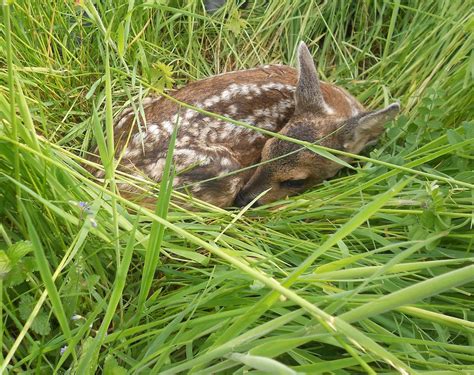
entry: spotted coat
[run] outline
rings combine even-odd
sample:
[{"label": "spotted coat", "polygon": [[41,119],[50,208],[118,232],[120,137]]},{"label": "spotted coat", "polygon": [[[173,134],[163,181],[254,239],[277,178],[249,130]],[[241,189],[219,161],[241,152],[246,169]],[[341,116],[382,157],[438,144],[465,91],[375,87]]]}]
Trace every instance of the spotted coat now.
[{"label": "spotted coat", "polygon": [[[175,126],[180,124],[173,158],[177,174],[173,184],[176,189],[190,193],[195,197],[221,207],[231,206],[237,194],[249,179],[253,170],[227,176],[231,172],[253,165],[260,160],[262,147],[268,139],[267,135],[181,106],[164,97],[149,97],[142,100],[143,115],[136,116],[137,111],[129,107],[118,118],[115,125],[116,158],[120,158],[119,168],[137,176],[145,175],[155,181],[160,181],[162,174],[171,134]],[[293,68],[281,65],[268,65],[258,68],[221,74],[192,83],[170,94],[175,99],[198,108],[274,132],[279,132],[292,116],[295,109],[294,93],[298,78],[297,71]],[[350,118],[364,109],[359,102],[343,89],[321,81],[321,89],[327,113],[336,113],[342,118]],[[104,176],[103,170],[96,170],[95,175],[100,178]]]}]

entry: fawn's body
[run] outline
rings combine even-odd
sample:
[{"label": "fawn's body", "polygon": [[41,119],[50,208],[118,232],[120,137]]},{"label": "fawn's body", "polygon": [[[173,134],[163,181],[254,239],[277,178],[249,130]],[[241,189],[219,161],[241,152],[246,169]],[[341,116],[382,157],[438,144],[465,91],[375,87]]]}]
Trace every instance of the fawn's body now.
[{"label": "fawn's body", "polygon": [[[156,181],[160,180],[165,163],[169,142],[174,126],[179,125],[174,155],[174,163],[177,175],[174,180],[175,188],[183,187],[195,197],[221,207],[231,206],[244,187],[255,173],[255,168],[227,176],[231,172],[256,164],[262,159],[262,150],[270,138],[259,132],[218,119],[181,106],[163,97],[145,99],[143,103],[144,116],[138,121],[134,111],[126,110],[117,121],[115,128],[115,137],[117,156],[121,155],[120,165],[128,171],[138,175],[145,175]],[[297,70],[286,66],[270,65],[264,67],[222,74],[192,83],[172,93],[173,98],[198,108],[275,132],[282,132],[298,110],[295,106],[295,93],[299,84]],[[336,86],[317,81],[323,100],[318,116],[330,117],[340,124],[363,113],[363,106],[344,90]],[[315,134],[316,138],[329,134],[330,128],[321,122]],[[316,141],[301,128],[299,134],[289,135],[299,139]],[[260,192],[254,189],[243,201],[242,194],[238,198],[243,205]],[[100,171],[95,174],[101,178]]]}]

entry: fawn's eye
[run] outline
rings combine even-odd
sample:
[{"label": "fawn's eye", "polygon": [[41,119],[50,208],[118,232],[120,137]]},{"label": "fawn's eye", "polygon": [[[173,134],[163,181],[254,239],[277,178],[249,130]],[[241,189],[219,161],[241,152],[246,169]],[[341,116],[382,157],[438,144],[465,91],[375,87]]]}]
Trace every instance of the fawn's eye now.
[{"label": "fawn's eye", "polygon": [[286,188],[300,188],[304,186],[308,180],[309,179],[304,179],[290,180],[292,179],[289,180],[281,181],[280,184],[281,187]]}]

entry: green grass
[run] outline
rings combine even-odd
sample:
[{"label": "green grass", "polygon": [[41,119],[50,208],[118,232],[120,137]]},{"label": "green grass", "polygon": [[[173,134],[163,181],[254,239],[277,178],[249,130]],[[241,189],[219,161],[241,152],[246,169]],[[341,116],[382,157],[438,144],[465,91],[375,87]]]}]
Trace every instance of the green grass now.
[{"label": "green grass", "polygon": [[[74,1],[42,2],[14,1],[2,6],[0,93],[0,373],[130,373],[195,374],[393,373],[466,374],[474,372],[473,160],[474,132],[474,98],[472,94],[474,21],[469,1],[287,1],[249,2],[245,10],[229,5],[212,16],[205,15],[199,2],[169,1],[83,1],[77,6]],[[344,170],[334,179],[301,195],[260,208],[241,211],[218,209],[171,190],[166,178],[160,186],[140,185],[161,197],[155,211],[140,207],[117,194],[117,184],[131,178],[113,168],[113,116],[141,96],[213,74],[276,62],[294,65],[295,49],[303,39],[314,53],[321,76],[348,89],[371,109],[400,99],[403,114],[388,127],[377,146],[360,157],[355,171]],[[107,176],[105,184],[96,180],[84,169],[85,155],[97,143]],[[312,145],[315,152],[328,151]],[[172,165],[165,175],[172,178]]]}]

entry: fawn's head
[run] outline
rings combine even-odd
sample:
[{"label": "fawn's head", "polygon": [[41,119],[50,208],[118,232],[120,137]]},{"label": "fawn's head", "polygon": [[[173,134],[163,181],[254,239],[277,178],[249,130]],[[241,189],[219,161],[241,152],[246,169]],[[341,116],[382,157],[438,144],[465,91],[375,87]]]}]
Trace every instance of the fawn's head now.
[{"label": "fawn's head", "polygon": [[[335,108],[329,108],[323,97],[317,72],[311,55],[305,44],[301,43],[298,50],[298,67],[299,75],[295,95],[295,108],[294,115],[279,133],[288,137],[355,154],[359,153],[368,145],[374,143],[383,131],[385,123],[395,117],[399,111],[399,104],[395,103],[381,110],[368,112],[363,112],[348,118]],[[316,154],[298,144],[276,138],[271,138],[265,143],[260,160],[264,163],[258,167],[253,175],[238,195],[235,203],[238,207],[247,204],[263,191],[271,189],[255,203],[258,205],[269,203],[284,197],[297,194],[333,176],[343,167],[339,164]]]}]

